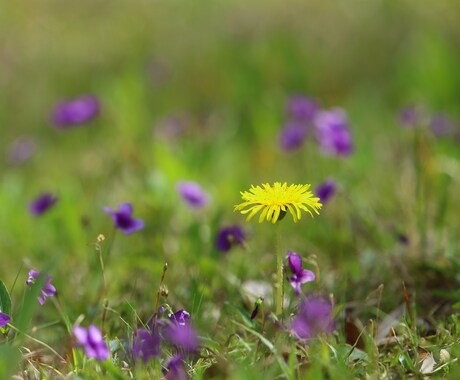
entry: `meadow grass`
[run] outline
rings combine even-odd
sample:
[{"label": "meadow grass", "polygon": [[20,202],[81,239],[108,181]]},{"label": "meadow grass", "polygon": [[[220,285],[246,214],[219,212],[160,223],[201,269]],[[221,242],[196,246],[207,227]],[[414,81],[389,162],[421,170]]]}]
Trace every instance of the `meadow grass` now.
[{"label": "meadow grass", "polygon": [[[456,190],[460,179],[458,95],[460,91],[459,16],[457,2],[342,2],[220,1],[212,2],[88,1],[65,3],[55,0],[18,4],[0,0],[0,170],[0,311],[11,316],[11,322],[0,330],[0,378],[229,379],[459,378],[460,322],[458,215],[460,199]],[[312,184],[312,191],[328,178],[333,178],[338,189],[313,220],[307,213],[295,224],[289,214],[275,225],[246,220],[233,208],[242,202],[240,192],[263,183]],[[338,107],[346,112],[354,150],[345,156],[325,155],[312,130],[299,149],[283,151],[278,140],[289,117],[286,107],[293,95],[305,95],[315,100],[322,111]],[[97,116],[76,128],[55,127],[51,115],[57,103],[87,94],[95,95],[101,106]],[[290,250],[301,255],[303,268],[314,272],[315,280],[301,285],[302,294],[298,297],[289,283],[290,265],[284,259],[283,312],[275,309],[277,244],[284,258]],[[300,339],[293,326],[301,313],[304,298],[319,297],[330,304],[334,328],[318,328],[310,339]],[[187,311],[200,345],[191,349],[168,338],[171,316],[182,308]],[[79,343],[73,328],[97,325],[110,352],[107,361],[90,357]],[[133,352],[133,341],[141,329],[162,331],[159,352],[143,363]],[[134,206],[132,217],[143,220],[144,227],[126,236],[104,206],[114,210],[126,201]],[[195,181],[209,197],[204,207],[190,207],[176,187],[180,181]],[[244,239],[224,254],[216,246],[216,237],[222,227],[239,226],[244,232]],[[31,268],[50,275],[57,292],[41,306],[37,300],[47,279],[41,275],[31,287],[25,283]],[[45,191],[57,196],[57,202],[42,215],[30,215],[29,202]],[[12,148],[20,137],[33,140],[34,150],[26,161],[12,159]],[[419,114],[415,127],[405,127],[398,116],[402,107],[417,105]],[[436,114],[453,120],[445,134],[429,127]],[[166,372],[169,361],[181,354],[178,372]],[[283,239],[277,243],[276,228]]]}]

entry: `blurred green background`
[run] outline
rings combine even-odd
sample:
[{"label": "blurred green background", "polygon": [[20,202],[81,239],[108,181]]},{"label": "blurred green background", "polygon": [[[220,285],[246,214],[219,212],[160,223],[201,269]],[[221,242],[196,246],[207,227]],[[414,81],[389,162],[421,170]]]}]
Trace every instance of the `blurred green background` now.
[{"label": "blurred green background", "polygon": [[[418,253],[413,158],[413,131],[401,128],[396,117],[401,107],[418,103],[430,110],[459,118],[460,78],[460,4],[456,1],[273,1],[101,1],[0,1],[0,127],[1,131],[0,240],[0,276],[6,284],[12,284],[24,261],[15,292],[21,294],[23,277],[30,266],[41,268],[53,260],[55,284],[74,316],[86,310],[87,302],[95,299],[100,278],[97,254],[93,245],[99,233],[105,234],[104,253],[115,238],[107,270],[112,298],[129,300],[148,315],[164,261],[169,262],[170,303],[198,313],[213,313],[205,304],[229,298],[238,304],[239,282],[251,278],[271,280],[267,274],[274,269],[272,226],[249,223],[248,251],[238,250],[223,258],[213,248],[214,233],[220,225],[243,222],[243,217],[233,213],[233,205],[240,201],[239,191],[261,182],[281,181],[317,184],[332,175],[341,188],[333,204],[326,206],[321,216],[312,221],[307,217],[295,226],[290,220],[284,227],[286,247],[307,256],[314,253],[322,271],[322,290],[341,293],[338,298],[363,298],[370,290],[400,274],[392,265]],[[432,239],[429,256],[456,254],[459,245],[452,238],[457,230],[459,164],[458,143],[454,138],[436,139],[428,135],[423,165],[427,170],[426,218]],[[348,159],[322,156],[313,140],[295,154],[280,151],[277,136],[285,120],[285,105],[290,95],[299,93],[314,97],[324,108],[343,107],[348,114],[356,150]],[[90,93],[101,99],[101,115],[88,125],[66,131],[54,129],[49,116],[56,102]],[[124,201],[133,202],[136,216],[145,219],[146,229],[129,237],[114,235],[111,218],[101,211],[104,206],[114,207]],[[202,213],[191,212],[179,199],[174,184],[181,179],[197,180],[212,196],[212,205]],[[7,160],[10,145],[20,136],[30,136],[37,142],[37,153],[24,165],[13,166]],[[28,214],[27,204],[42,190],[57,193],[59,201],[44,217],[34,218]],[[179,136],[168,136],[167,125],[176,117],[186,128]],[[394,237],[395,231],[407,234],[414,244],[403,248]],[[393,294],[387,292],[389,304],[396,304]],[[442,212],[442,224],[433,217]],[[448,186],[442,181],[448,172]],[[352,285],[365,282],[365,288]]]}]

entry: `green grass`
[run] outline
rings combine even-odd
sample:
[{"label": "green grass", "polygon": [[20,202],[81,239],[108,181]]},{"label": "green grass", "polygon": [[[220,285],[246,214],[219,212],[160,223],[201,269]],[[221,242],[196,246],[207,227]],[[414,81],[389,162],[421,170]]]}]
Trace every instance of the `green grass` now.
[{"label": "green grass", "polygon": [[[424,106],[428,114],[444,112],[458,122],[460,19],[456,2],[372,2],[271,1],[162,2],[84,1],[68,4],[53,0],[20,5],[0,0],[0,177],[0,278],[11,296],[12,328],[0,338],[0,379],[16,375],[34,378],[157,378],[175,350],[166,345],[158,358],[145,364],[132,361],[128,350],[133,333],[153,315],[164,263],[168,266],[159,303],[188,310],[201,342],[199,353],[186,359],[186,370],[193,379],[330,379],[430,377],[459,378],[460,326],[458,215],[460,199],[456,190],[460,177],[458,137],[435,137],[426,125],[416,130],[401,128],[397,120],[398,109],[413,102]],[[275,238],[272,224],[244,223],[244,217],[232,211],[241,198],[239,192],[262,182],[312,183],[314,187],[329,176],[340,185],[335,197],[314,220],[306,216],[296,225],[287,217],[281,224],[284,249],[300,253],[306,267],[318,274],[316,282],[303,285],[304,294],[320,294],[333,300],[337,331],[305,343],[289,335],[289,327],[299,301],[285,282],[287,304],[282,325],[274,321],[272,299],[266,299],[256,320],[249,319],[254,303],[244,289],[250,279],[271,286],[275,272]],[[285,120],[285,102],[294,93],[310,94],[325,108],[341,107],[347,110],[356,151],[345,159],[323,156],[313,138],[297,152],[280,151],[277,136]],[[48,117],[56,101],[88,93],[97,95],[103,111],[91,124],[66,131],[53,129]],[[101,325],[112,350],[112,359],[102,363],[86,358],[76,346],[70,330],[77,323]],[[113,207],[129,201],[146,228],[128,237],[117,231],[102,207]],[[179,179],[197,180],[213,199],[204,211],[192,211],[181,201],[174,186]],[[49,272],[59,293],[42,307],[36,302],[39,286],[27,289],[25,282],[30,267]],[[247,243],[223,255],[213,245],[219,227],[239,223],[247,232]],[[37,140],[37,153],[22,166],[11,165],[6,158],[11,143],[23,134]],[[60,197],[55,206],[38,219],[30,216],[26,205],[41,191],[52,191]],[[167,137],[164,127],[169,117],[179,117],[187,128],[180,136]],[[106,282],[105,289],[96,244],[99,233],[107,238],[100,244]],[[0,289],[1,311],[8,310],[5,292]],[[408,246],[398,242],[398,233],[408,236]]]}]

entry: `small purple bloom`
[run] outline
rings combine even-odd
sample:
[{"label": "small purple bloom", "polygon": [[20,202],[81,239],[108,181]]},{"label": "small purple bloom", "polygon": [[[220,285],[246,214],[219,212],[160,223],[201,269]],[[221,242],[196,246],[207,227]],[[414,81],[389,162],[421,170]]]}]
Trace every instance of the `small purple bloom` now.
[{"label": "small purple bloom", "polygon": [[1,328],[5,326],[9,323],[11,319],[9,315],[5,313],[1,312],[0,313],[0,328]]},{"label": "small purple bloom", "polygon": [[29,205],[29,212],[34,215],[36,216],[40,216],[41,215],[51,208],[57,201],[57,197],[54,195],[50,193],[43,193],[33,200]]},{"label": "small purple bloom", "polygon": [[186,131],[189,125],[189,119],[187,115],[177,115],[175,116],[169,116],[164,119],[159,121],[155,128],[154,133],[157,137],[163,138],[171,140],[175,140],[182,136]]},{"label": "small purple bloom", "polygon": [[144,329],[139,329],[136,333],[133,338],[133,345],[132,352],[135,359],[141,359],[145,363],[149,360],[159,355],[160,351],[159,347],[161,340],[160,335],[151,331]]},{"label": "small purple bloom", "polygon": [[90,121],[97,116],[100,110],[99,102],[97,98],[89,95],[85,95],[75,99],[61,102],[55,106],[52,117],[54,123],[58,128],[62,129],[86,123]]},{"label": "small purple bloom", "polygon": [[430,122],[430,127],[434,134],[434,135],[439,137],[441,136],[445,136],[449,134],[453,131],[453,124],[449,117],[445,115],[441,114],[437,114],[432,117],[432,118]]},{"label": "small purple bloom", "polygon": [[30,137],[24,136],[14,141],[10,146],[9,150],[8,159],[9,163],[16,165],[22,164],[31,158],[34,154],[36,150],[36,144],[35,140]]},{"label": "small purple bloom", "polygon": [[243,246],[245,238],[245,233],[242,228],[236,225],[222,228],[218,231],[215,242],[215,245],[218,250],[222,252],[228,252],[233,246],[237,244]]},{"label": "small purple bloom", "polygon": [[256,301],[254,307],[254,308],[251,314],[250,319],[253,320],[258,314],[259,309],[260,305],[264,302],[264,298],[263,296],[259,296]]},{"label": "small purple bloom", "polygon": [[177,354],[172,356],[163,372],[166,380],[188,380],[189,378],[185,369],[183,363],[184,358],[182,354]]},{"label": "small purple bloom", "polygon": [[316,196],[320,197],[320,201],[323,205],[327,203],[334,195],[336,191],[336,182],[332,179],[327,179],[327,180],[320,184],[317,188],[315,192]]},{"label": "small purple bloom", "polygon": [[420,116],[420,111],[417,107],[412,105],[413,106],[408,106],[402,109],[399,113],[399,120],[404,127],[413,127],[420,123],[421,115]]},{"label": "small purple bloom", "polygon": [[401,243],[403,245],[408,245],[409,243],[409,238],[406,234],[399,232],[397,232],[396,235],[396,237],[399,243]]},{"label": "small purple bloom", "polygon": [[294,319],[292,323],[292,331],[301,339],[310,339],[321,333],[331,333],[335,328],[335,323],[332,316],[332,305],[326,299],[319,297],[310,297],[305,299],[301,302],[297,316]]},{"label": "small purple bloom", "polygon": [[124,232],[125,235],[129,235],[144,228],[144,222],[142,219],[134,218],[132,216],[133,210],[133,206],[129,203],[123,203],[118,206],[118,210],[113,210],[108,207],[104,207],[104,210],[107,214],[111,215],[116,228]]},{"label": "small purple bloom", "polygon": [[302,124],[298,122],[291,122],[287,123],[281,131],[279,137],[279,144],[282,149],[287,151],[299,149],[303,144],[307,136],[308,131],[307,126]]},{"label": "small purple bloom", "polygon": [[182,181],[177,183],[176,189],[188,206],[195,209],[199,209],[204,207],[208,204],[210,199],[209,194],[204,191],[200,186],[200,185],[195,182],[189,181]]},{"label": "small purple bloom", "polygon": [[[49,274],[46,278],[45,282],[41,290],[41,294],[38,298],[39,304],[44,305],[46,298],[54,296],[56,293],[56,288],[51,284],[52,278]],[[35,283],[35,282],[41,274],[34,269],[30,269],[28,273],[28,277],[26,281],[26,284],[30,286]]]},{"label": "small purple bloom", "polygon": [[171,323],[165,330],[166,336],[169,342],[174,345],[183,350],[189,352],[197,350],[199,346],[199,342],[198,337],[195,331],[189,323],[181,325],[176,323]]},{"label": "small purple bloom", "polygon": [[107,345],[105,341],[102,336],[101,332],[96,326],[92,324],[86,329],[80,326],[74,327],[73,332],[78,341],[79,345],[83,346],[86,356],[93,358],[100,361],[104,361],[108,359],[110,355]]},{"label": "small purple bloom", "polygon": [[288,251],[287,259],[292,272],[293,273],[288,279],[296,294],[299,295],[301,294],[301,285],[308,282],[314,281],[316,275],[311,271],[302,268],[302,258],[298,254],[291,251]]},{"label": "small purple bloom", "polygon": [[304,123],[308,123],[312,121],[315,115],[319,108],[317,103],[312,99],[302,95],[295,95],[290,98],[288,102],[286,107],[288,116],[292,119],[296,121]]},{"label": "small purple bloom", "polygon": [[190,314],[186,311],[183,309],[179,309],[176,313],[172,314],[169,315],[169,320],[175,324],[179,326],[182,326],[189,325],[190,318]]},{"label": "small purple bloom", "polygon": [[350,155],[353,151],[353,144],[350,132],[346,113],[341,109],[336,108],[331,110],[319,111],[314,121],[316,130],[316,136],[321,148],[324,153],[329,155],[346,156]]}]

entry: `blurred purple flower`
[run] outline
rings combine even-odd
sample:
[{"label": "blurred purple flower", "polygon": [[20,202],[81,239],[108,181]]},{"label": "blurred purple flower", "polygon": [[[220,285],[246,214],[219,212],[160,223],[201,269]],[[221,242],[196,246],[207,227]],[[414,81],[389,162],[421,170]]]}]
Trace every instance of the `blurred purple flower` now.
[{"label": "blurred purple flower", "polygon": [[29,205],[29,212],[34,215],[36,216],[40,216],[53,206],[57,201],[57,197],[54,195],[50,193],[43,193],[33,200]]},{"label": "blurred purple flower", "polygon": [[9,315],[5,313],[1,312],[0,313],[0,328],[5,326],[9,323],[11,319]]},{"label": "blurred purple flower", "polygon": [[163,372],[166,380],[188,380],[189,377],[184,367],[183,362],[184,358],[182,354],[177,354],[172,356]]},{"label": "blurred purple flower", "polygon": [[108,207],[104,207],[104,211],[108,214],[111,215],[116,228],[121,230],[125,235],[129,235],[144,228],[144,222],[142,219],[134,218],[132,216],[133,210],[133,206],[129,203],[123,203],[118,206],[118,210],[113,210]]},{"label": "blurred purple flower", "polygon": [[95,358],[96,360],[103,361],[107,360],[109,358],[110,354],[106,343],[102,336],[101,332],[96,326],[92,324],[86,329],[80,326],[74,327],[73,332],[78,341],[79,345],[83,346],[85,351],[85,355],[91,358]]},{"label": "blurred purple flower", "polygon": [[430,122],[430,127],[435,136],[439,136],[437,137],[444,136],[450,134],[453,130],[454,129],[452,120],[447,116],[443,114],[437,114],[432,117],[432,118]]},{"label": "blurred purple flower", "polygon": [[[41,294],[38,298],[39,304],[44,305],[46,298],[54,296],[56,293],[56,288],[51,284],[52,278],[49,274],[46,278],[45,282],[41,290]],[[28,273],[28,277],[26,281],[26,285],[30,286],[35,283],[35,282],[41,274],[34,269],[30,269]]]},{"label": "blurred purple flower", "polygon": [[413,127],[420,123],[421,115],[420,116],[420,111],[417,106],[412,105],[404,108],[400,110],[399,115],[399,120],[401,124],[405,127]]},{"label": "blurred purple flower", "polygon": [[299,149],[303,144],[307,136],[308,131],[306,126],[298,122],[288,122],[281,131],[279,137],[279,144],[282,149],[287,151]]},{"label": "blurred purple flower", "polygon": [[337,108],[318,112],[318,113],[314,120],[316,131],[316,136],[321,148],[324,153],[329,155],[348,156],[353,152],[353,144],[350,132],[346,113],[341,109]]},{"label": "blurred purple flower", "polygon": [[52,118],[55,125],[61,129],[65,129],[69,127],[87,123],[97,116],[100,110],[100,105],[98,100],[96,97],[89,95],[85,95],[75,99],[58,103],[54,108]]},{"label": "blurred purple flower", "polygon": [[334,195],[336,191],[337,185],[336,187],[336,182],[332,179],[327,179],[327,180],[320,184],[316,189],[315,193],[320,199],[320,201],[323,205],[327,203]]},{"label": "blurred purple flower", "polygon": [[180,326],[190,325],[189,324],[190,318],[190,314],[186,311],[184,309],[180,309],[175,313],[168,316],[170,321],[174,324]]},{"label": "blurred purple flower", "polygon": [[159,347],[161,339],[159,334],[145,329],[139,329],[136,333],[133,338],[133,346],[132,351],[134,359],[141,359],[145,363],[149,360],[159,355],[160,351]]},{"label": "blurred purple flower", "polygon": [[332,306],[326,299],[319,297],[310,297],[305,299],[301,302],[297,316],[294,319],[292,323],[292,331],[301,339],[310,339],[321,333],[331,333],[335,328],[335,322],[332,317]]},{"label": "blurred purple flower", "polygon": [[198,337],[194,329],[189,325],[179,326],[181,325],[172,325],[167,327],[166,331],[167,337],[170,343],[178,347],[178,348],[189,352],[197,350],[199,346],[199,342]]},{"label": "blurred purple flower", "polygon": [[302,258],[296,253],[288,250],[287,258],[292,274],[288,279],[296,294],[299,295],[301,294],[301,285],[305,283],[310,282],[315,280],[315,274],[311,271],[302,268]]},{"label": "blurred purple flower", "polygon": [[293,120],[303,123],[308,123],[312,121],[315,115],[319,108],[317,103],[312,99],[308,97],[301,95],[293,95],[289,100],[286,107],[288,116]]},{"label": "blurred purple flower", "polygon": [[15,140],[10,146],[8,155],[8,159],[9,163],[16,165],[22,164],[31,158],[34,154],[36,150],[36,144],[35,140],[28,136],[24,136]]},{"label": "blurred purple flower", "polygon": [[190,181],[181,181],[177,183],[176,188],[179,194],[189,207],[196,209],[199,209],[204,207],[208,204],[210,199],[209,194],[202,190],[202,189],[198,183]]},{"label": "blurred purple flower", "polygon": [[228,252],[233,246],[237,244],[243,246],[245,238],[245,233],[241,227],[235,225],[233,226],[225,227],[220,229],[217,234],[215,242],[215,245],[218,250],[222,252]]},{"label": "blurred purple flower", "polygon": [[188,128],[190,123],[188,115],[183,115],[179,114],[181,115],[169,116],[159,121],[154,130],[155,137],[163,138],[165,139],[174,140],[178,138],[184,134]]},{"label": "blurred purple flower", "polygon": [[403,245],[408,245],[409,243],[409,239],[407,235],[403,233],[398,233],[397,232],[396,237],[399,243],[401,243]]}]

